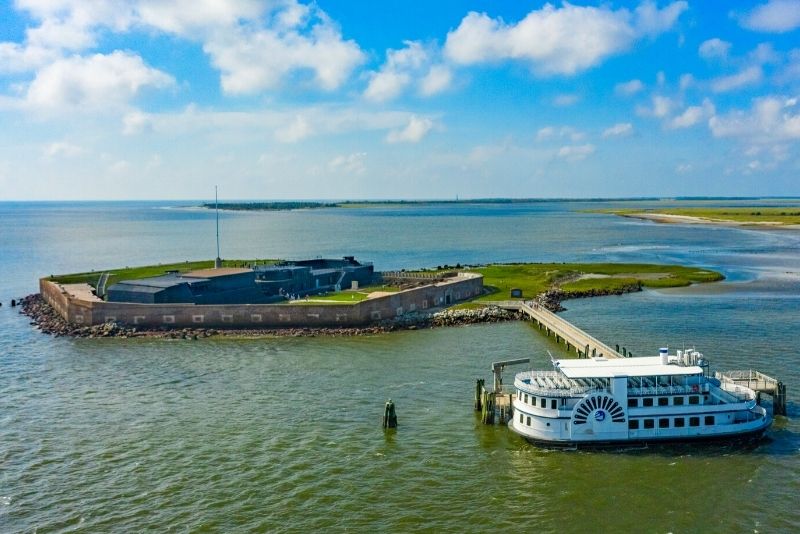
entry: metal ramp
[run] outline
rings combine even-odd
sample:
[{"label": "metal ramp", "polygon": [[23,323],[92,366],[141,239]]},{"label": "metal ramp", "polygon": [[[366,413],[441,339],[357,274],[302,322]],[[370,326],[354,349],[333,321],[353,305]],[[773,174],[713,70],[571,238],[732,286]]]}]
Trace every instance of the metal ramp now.
[{"label": "metal ramp", "polygon": [[750,369],[751,370],[738,370],[719,372],[715,372],[715,377],[722,382],[745,386],[756,392],[760,399],[761,393],[765,393],[771,396],[773,401],[773,411],[774,415],[786,415],[786,387],[784,383],[761,372]]},{"label": "metal ramp", "polygon": [[106,295],[107,284],[110,274],[110,273],[106,272],[101,274],[96,287],[96,295],[102,299]]}]

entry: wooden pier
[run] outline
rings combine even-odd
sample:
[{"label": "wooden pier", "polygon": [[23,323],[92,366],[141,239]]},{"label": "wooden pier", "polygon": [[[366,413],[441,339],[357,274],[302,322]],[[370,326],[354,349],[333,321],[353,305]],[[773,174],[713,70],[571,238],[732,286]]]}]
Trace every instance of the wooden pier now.
[{"label": "wooden pier", "polygon": [[530,318],[547,336],[553,335],[557,342],[565,344],[568,351],[575,350],[580,357],[593,357],[620,358],[633,355],[624,348],[621,354],[619,346],[613,348],[592,336],[535,302],[515,301],[504,301],[493,303],[499,307],[507,310],[518,311]]},{"label": "wooden pier", "polygon": [[774,415],[786,415],[786,387],[784,383],[776,379],[754,370],[735,370],[731,371],[716,372],[714,377],[724,383],[731,383],[744,386],[754,390],[757,394],[758,403],[760,404],[760,397],[762,393],[766,393],[772,397]]}]

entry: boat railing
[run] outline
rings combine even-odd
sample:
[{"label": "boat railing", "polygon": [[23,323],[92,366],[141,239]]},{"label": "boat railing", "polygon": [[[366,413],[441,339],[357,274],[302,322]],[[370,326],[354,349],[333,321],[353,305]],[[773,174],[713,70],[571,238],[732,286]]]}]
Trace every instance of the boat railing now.
[{"label": "boat railing", "polygon": [[756,394],[752,389],[732,383],[722,383],[718,389],[718,394],[720,398],[730,403],[747,402],[749,407],[754,406],[756,402]]},{"label": "boat railing", "polygon": [[707,383],[702,385],[670,386],[658,386],[635,388],[628,388],[628,396],[670,395],[682,395],[699,394],[708,392],[708,387]]}]

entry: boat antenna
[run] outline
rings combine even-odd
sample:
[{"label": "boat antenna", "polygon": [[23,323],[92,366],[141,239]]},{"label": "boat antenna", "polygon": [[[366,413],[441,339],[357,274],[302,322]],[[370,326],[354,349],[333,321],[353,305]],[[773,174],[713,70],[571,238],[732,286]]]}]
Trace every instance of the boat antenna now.
[{"label": "boat antenna", "polygon": [[221,266],[220,250],[219,233],[219,220],[218,197],[218,187],[219,186],[215,185],[215,205],[216,227],[216,244],[217,252],[215,262],[215,268],[220,268]]}]

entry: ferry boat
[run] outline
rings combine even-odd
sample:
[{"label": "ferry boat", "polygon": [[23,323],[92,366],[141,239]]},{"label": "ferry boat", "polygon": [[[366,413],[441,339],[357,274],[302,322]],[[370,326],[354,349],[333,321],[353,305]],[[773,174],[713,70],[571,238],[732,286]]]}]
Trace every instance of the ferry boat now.
[{"label": "ferry boat", "polygon": [[678,351],[671,356],[666,348],[661,348],[659,356],[608,359],[604,357],[553,360],[554,371],[529,371],[518,373],[514,381],[513,416],[509,423],[511,429],[532,443],[564,446],[625,444],[760,436],[772,422],[772,418],[765,408],[758,405],[755,391],[740,385],[724,383],[709,375],[709,362],[696,350]]}]

